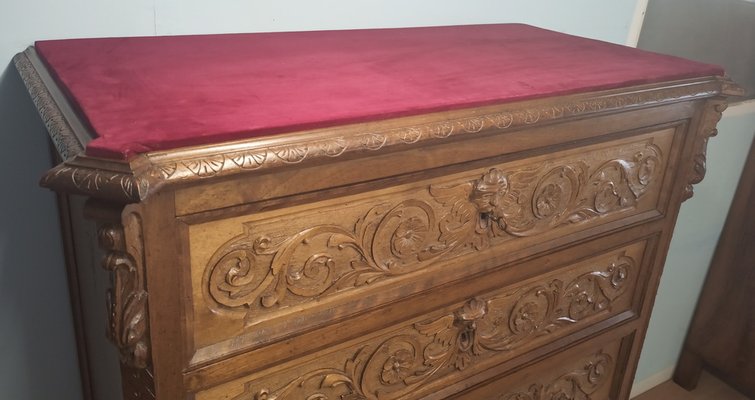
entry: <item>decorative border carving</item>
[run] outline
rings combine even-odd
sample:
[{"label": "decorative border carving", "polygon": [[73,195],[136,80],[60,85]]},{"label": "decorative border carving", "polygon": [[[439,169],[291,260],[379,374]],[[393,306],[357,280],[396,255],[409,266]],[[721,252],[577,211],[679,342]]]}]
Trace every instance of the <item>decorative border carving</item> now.
[{"label": "decorative border carving", "polygon": [[32,64],[27,54],[23,53],[18,53],[13,59],[15,65],[49,133],[51,139],[58,152],[63,160],[67,160],[75,155],[84,153],[84,149],[82,145],[78,140],[70,125],[61,112],[58,106],[47,88]]},{"label": "decorative border carving", "polygon": [[546,163],[538,163],[507,171],[497,168],[490,169],[479,178],[451,185],[435,184],[408,199],[395,203],[387,202],[372,206],[359,216],[354,216],[353,229],[331,224],[311,224],[302,226],[294,233],[272,233],[247,225],[245,233],[232,239],[218,249],[207,264],[201,284],[207,306],[216,313],[245,318],[248,325],[252,325],[264,313],[317,299],[430,267],[441,259],[447,259],[490,247],[491,242],[538,235],[560,226],[578,223],[635,207],[640,198],[658,181],[664,169],[663,152],[650,138],[621,149],[621,153],[607,153],[605,149]]},{"label": "decorative border carving", "polygon": [[[336,127],[316,132],[301,132],[273,137],[266,140],[251,140],[149,153],[137,157],[129,163],[121,162],[124,168],[132,172],[112,172],[107,169],[81,165],[75,162],[66,164],[67,169],[49,171],[55,177],[44,177],[42,184],[53,189],[126,202],[139,202],[165,185],[253,171],[271,169],[364,153],[385,151],[458,137],[487,134],[531,126],[547,124],[598,113],[607,113],[711,97],[731,92],[732,83],[724,78],[676,82],[670,86],[650,85],[634,87],[632,92],[617,90],[559,97],[547,106],[529,107],[520,103],[512,103],[486,109],[494,111],[481,115],[475,110],[454,112],[462,117],[448,118],[439,113],[438,120],[422,124],[379,129],[357,126]],[[31,68],[25,55],[19,54],[16,61],[26,76],[25,81],[54,139],[63,141],[58,150],[67,157],[81,152],[80,144],[69,142],[75,138],[36,74]],[[76,185],[74,179],[65,175],[90,175],[98,173],[104,176],[120,175],[113,179],[105,179],[103,185]],[[121,179],[134,182],[126,185],[137,189],[122,190]],[[98,160],[81,157],[92,165],[97,165]]]},{"label": "decorative border carving", "polygon": [[148,299],[144,274],[144,258],[141,234],[141,221],[138,215],[132,213],[124,216],[124,224],[128,224],[127,229],[122,225],[111,223],[105,223],[98,230],[99,245],[106,252],[103,262],[103,268],[111,272],[112,286],[107,292],[108,316],[109,322],[108,337],[119,349],[122,362],[128,366],[140,369],[147,368],[150,362]]},{"label": "decorative border carving", "polygon": [[219,151],[210,146],[200,152],[207,155],[191,156],[191,151],[185,151],[189,158],[166,156],[162,153],[145,155],[151,162],[150,175],[154,181],[171,181],[227,175],[248,170],[259,170],[300,163],[308,159],[331,158],[354,152],[376,151],[386,148],[440,140],[453,137],[511,130],[525,126],[540,125],[570,118],[605,112],[635,108],[711,96],[720,93],[720,81],[713,85],[697,83],[657,89],[612,94],[573,96],[547,106],[517,109],[515,103],[501,106],[501,111],[385,130],[378,130],[314,140],[298,139],[294,138],[294,142],[260,147],[248,142],[250,149]]},{"label": "decorative border carving", "polygon": [[[536,338],[553,334],[562,326],[573,325],[584,319],[610,310],[615,300],[627,292],[628,284],[636,279],[637,262],[621,252],[614,257],[608,266],[579,275],[567,283],[557,279],[485,298],[472,298],[453,312],[438,318],[419,322],[378,343],[363,345],[346,360],[343,369],[323,368],[306,373],[273,391],[254,382],[245,383],[244,391],[231,400],[279,400],[293,398],[317,399],[386,400],[402,398],[434,379],[463,370],[483,359],[514,350]],[[586,394],[595,389],[604,372],[609,356],[599,356],[600,362],[590,362],[584,373],[565,375],[557,380],[580,377],[587,378],[574,388]],[[542,385],[536,393],[551,393],[556,386]],[[506,397],[511,400],[518,397]]]},{"label": "decorative border carving", "polygon": [[688,175],[687,181],[681,201],[685,201],[692,197],[694,193],[693,185],[700,183],[703,180],[706,173],[706,157],[708,140],[712,137],[716,136],[718,132],[716,126],[722,117],[723,112],[727,109],[728,105],[724,98],[717,98],[708,101],[697,132],[694,138],[693,151],[690,169]]},{"label": "decorative border carving", "polygon": [[117,172],[96,168],[73,166],[63,163],[50,170],[40,181],[40,185],[69,193],[94,196],[98,198],[128,203],[135,203],[144,199],[149,189],[149,182],[132,174]]}]

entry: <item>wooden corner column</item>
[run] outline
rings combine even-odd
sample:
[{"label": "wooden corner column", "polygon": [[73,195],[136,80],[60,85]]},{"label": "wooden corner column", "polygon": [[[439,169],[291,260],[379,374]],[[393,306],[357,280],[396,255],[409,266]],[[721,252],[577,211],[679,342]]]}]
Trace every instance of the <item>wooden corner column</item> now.
[{"label": "wooden corner column", "polygon": [[144,246],[143,225],[137,205],[126,206],[94,200],[90,200],[85,207],[84,213],[97,222],[97,237],[100,249],[104,252],[101,266],[110,274],[110,286],[107,290],[106,297],[108,326],[106,333],[108,338],[118,351],[121,362],[121,373],[123,399],[155,399],[155,391],[151,346],[149,311],[149,297],[146,281],[146,258]]}]

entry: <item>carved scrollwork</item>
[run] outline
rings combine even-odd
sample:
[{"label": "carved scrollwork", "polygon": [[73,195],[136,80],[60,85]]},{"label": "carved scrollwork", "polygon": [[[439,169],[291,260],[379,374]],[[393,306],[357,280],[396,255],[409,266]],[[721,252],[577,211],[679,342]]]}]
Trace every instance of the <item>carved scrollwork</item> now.
[{"label": "carved scrollwork", "polygon": [[613,158],[600,154],[595,167],[584,161],[569,161],[532,165],[506,171],[494,167],[476,179],[453,185],[431,185],[422,196],[392,204],[388,202],[375,205],[354,221],[352,227],[330,224],[314,225],[289,235],[269,234],[247,227],[246,232],[220,247],[209,261],[202,280],[207,303],[214,312],[243,316],[251,323],[263,311],[301,303],[425,268],[438,260],[489,247],[491,242],[538,235],[562,225],[581,223],[601,216],[635,207],[648,188],[657,183],[663,169],[662,152],[657,146],[648,142],[641,146],[635,146],[629,156]]},{"label": "carved scrollwork", "polygon": [[609,380],[614,366],[614,361],[611,356],[601,351],[593,355],[585,361],[583,367],[565,374],[548,383],[533,383],[527,391],[502,394],[497,400],[592,400],[591,395],[595,392]]},{"label": "carved scrollwork", "polygon": [[579,161],[553,166],[541,165],[505,172],[497,168],[493,168],[476,181],[452,186],[432,186],[430,190],[435,199],[451,209],[441,219],[440,229],[445,242],[457,243],[463,241],[477,249],[487,247],[490,238],[506,235],[522,237],[536,235],[560,225],[580,222],[616,211],[633,207],[646,191],[662,174],[662,152],[657,146],[649,144],[629,158],[619,158],[606,161],[592,171],[587,163]]},{"label": "carved scrollwork", "polygon": [[[108,300],[108,316],[109,322],[108,337],[119,349],[122,362],[127,365],[136,368],[147,368],[150,358],[148,302],[148,295],[145,288],[143,265],[143,254],[141,248],[141,237],[134,240],[127,240],[123,225],[107,223],[99,228],[98,234],[100,245],[106,252],[103,262],[103,268],[111,272],[112,286],[107,292]],[[128,218],[134,230],[140,235],[141,225],[138,216],[131,214]]]},{"label": "carved scrollwork", "polygon": [[306,229],[282,241],[260,235],[250,245],[247,234],[237,238],[216,253],[205,272],[206,296],[223,311],[236,309],[245,310],[257,304],[267,308],[287,305],[290,295],[299,299],[311,299],[324,294],[369,284],[386,277],[408,273],[441,254],[448,248],[434,240],[430,232],[437,224],[434,209],[424,201],[407,200],[392,207],[385,205],[374,207],[349,230],[336,225],[324,225]]},{"label": "carved scrollwork", "polygon": [[[628,283],[636,279],[637,265],[633,258],[620,253],[611,258],[608,265],[579,275],[567,283],[555,278],[548,282],[485,298],[472,298],[447,315],[413,324],[410,328],[377,343],[363,345],[346,360],[343,368],[320,368],[304,374],[278,389],[262,388],[252,382],[246,383],[244,392],[232,400],[325,399],[374,399],[387,400],[401,398],[436,378],[464,370],[476,362],[500,353],[514,350],[538,337],[553,333],[561,326],[572,325],[586,318],[607,312],[613,303],[627,291]],[[580,379],[576,389],[588,393],[597,386],[609,369],[610,357],[601,355],[582,373],[567,375],[562,379]],[[538,389],[542,393],[554,393],[562,389],[560,383]]]},{"label": "carved scrollwork", "polygon": [[694,193],[693,185],[700,183],[703,180],[706,173],[707,151],[707,145],[710,138],[716,136],[718,131],[716,127],[728,105],[725,99],[715,99],[709,101],[696,135],[693,139],[693,146],[692,163],[688,175],[687,183],[684,190],[682,202],[692,197]]}]

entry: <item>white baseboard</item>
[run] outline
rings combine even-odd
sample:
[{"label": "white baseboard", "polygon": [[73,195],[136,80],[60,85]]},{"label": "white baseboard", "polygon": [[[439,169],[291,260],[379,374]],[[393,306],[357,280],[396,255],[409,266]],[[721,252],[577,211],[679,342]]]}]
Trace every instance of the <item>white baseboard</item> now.
[{"label": "white baseboard", "polygon": [[640,395],[653,388],[671,379],[673,375],[675,369],[675,365],[674,365],[655,374],[641,381],[637,381],[633,384],[632,389],[630,395],[630,399]]}]

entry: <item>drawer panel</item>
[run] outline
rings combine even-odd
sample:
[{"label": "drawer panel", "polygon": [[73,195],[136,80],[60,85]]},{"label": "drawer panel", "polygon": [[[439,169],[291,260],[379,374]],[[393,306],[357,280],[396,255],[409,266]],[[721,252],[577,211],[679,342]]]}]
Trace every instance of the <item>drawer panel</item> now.
[{"label": "drawer panel", "polygon": [[484,384],[451,398],[459,400],[520,400],[561,399],[604,400],[616,399],[621,385],[621,375],[618,371],[625,365],[628,353],[633,343],[633,334],[617,339],[605,343],[590,343],[573,348],[512,373],[501,376],[489,383]]},{"label": "drawer panel", "polygon": [[[289,208],[192,225],[188,229],[191,259],[192,316],[189,328],[195,348],[194,364],[320,325],[443,283],[480,271],[482,259],[508,254],[542,251],[578,238],[581,231],[597,233],[632,217],[636,221],[659,216],[659,203],[675,129],[670,128],[604,143],[508,162],[436,179]],[[328,311],[329,318],[299,318],[297,324],[289,324],[286,319],[319,309]]]},{"label": "drawer panel", "polygon": [[198,393],[196,399],[231,399],[238,400],[270,398],[284,399],[327,398],[381,399],[416,398],[475,375],[530,351],[578,332],[589,333],[590,328],[605,320],[615,324],[633,317],[635,300],[648,241],[642,240],[594,257],[562,267],[550,273],[506,287],[490,291],[367,336],[334,346],[328,349]]}]

